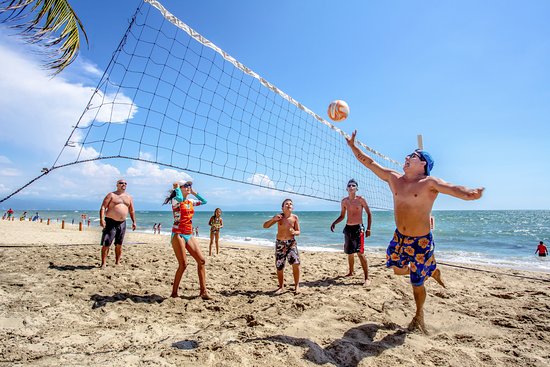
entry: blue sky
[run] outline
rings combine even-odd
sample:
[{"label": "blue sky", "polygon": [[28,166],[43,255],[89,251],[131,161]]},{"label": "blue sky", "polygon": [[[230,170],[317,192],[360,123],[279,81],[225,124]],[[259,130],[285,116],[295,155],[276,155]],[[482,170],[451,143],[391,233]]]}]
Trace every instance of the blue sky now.
[{"label": "blue sky", "polygon": [[[550,174],[545,168],[550,151],[550,26],[547,20],[550,4],[546,1],[454,1],[349,1],[338,7],[327,1],[230,2],[222,1],[192,2],[164,0],[164,7],[230,54],[306,106],[324,117],[328,103],[334,99],[345,99],[351,107],[350,117],[337,126],[350,133],[357,128],[359,140],[399,162],[416,146],[416,134],[423,134],[425,147],[437,160],[432,174],[454,183],[472,187],[486,186],[485,197],[471,203],[440,195],[434,209],[550,209]],[[38,175],[41,168],[51,166],[80,116],[122,36],[139,1],[98,1],[93,2],[73,1],[73,5],[85,26],[90,42],[70,68],[52,80],[40,67],[40,59],[30,46],[20,43],[4,26],[0,28],[0,196],[5,196]],[[151,164],[110,161],[58,170],[36,182],[0,207],[24,209],[96,209],[118,177],[126,177],[138,209],[157,210],[169,183],[183,174],[175,170]],[[244,209],[275,210],[286,195],[195,174],[194,179],[212,204],[229,210]],[[295,199],[296,210],[338,210],[339,204],[289,195]]]}]

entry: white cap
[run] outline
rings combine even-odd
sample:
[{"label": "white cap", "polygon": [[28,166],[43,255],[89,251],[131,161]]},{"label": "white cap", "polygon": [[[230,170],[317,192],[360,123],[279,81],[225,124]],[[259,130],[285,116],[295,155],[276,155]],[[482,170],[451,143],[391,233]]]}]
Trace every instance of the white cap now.
[{"label": "white cap", "polygon": [[187,180],[181,180],[177,182],[180,187],[187,183],[191,182],[193,181]]}]

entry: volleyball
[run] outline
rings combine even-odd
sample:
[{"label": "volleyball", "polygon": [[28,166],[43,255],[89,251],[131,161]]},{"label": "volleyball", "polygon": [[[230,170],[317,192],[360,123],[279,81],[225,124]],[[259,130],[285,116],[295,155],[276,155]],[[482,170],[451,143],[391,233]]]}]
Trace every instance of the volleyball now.
[{"label": "volleyball", "polygon": [[348,116],[350,111],[348,105],[345,101],[341,100],[336,100],[332,102],[331,102],[328,108],[328,115],[331,120],[336,121],[336,122],[345,120]]}]

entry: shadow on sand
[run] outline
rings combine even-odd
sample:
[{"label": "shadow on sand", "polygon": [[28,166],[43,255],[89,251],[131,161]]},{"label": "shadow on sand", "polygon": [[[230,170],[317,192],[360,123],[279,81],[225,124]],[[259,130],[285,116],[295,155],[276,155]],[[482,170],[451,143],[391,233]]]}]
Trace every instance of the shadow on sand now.
[{"label": "shadow on sand", "polygon": [[266,291],[251,291],[234,289],[234,290],[229,291],[225,291],[225,290],[219,292],[220,295],[227,297],[229,297],[241,295],[246,296],[250,298],[254,298],[257,296],[267,295],[268,296],[277,296],[279,295],[275,294],[274,290]]},{"label": "shadow on sand", "polygon": [[151,304],[156,303],[162,303],[166,298],[155,294],[151,295],[145,295],[143,296],[126,293],[117,293],[112,296],[107,296],[96,294],[92,295],[90,299],[95,302],[94,303],[91,308],[94,309],[99,308],[104,306],[108,303],[122,302],[129,299],[136,303],[147,303]]},{"label": "shadow on sand", "polygon": [[50,261],[48,269],[53,269],[61,271],[67,271],[86,270],[90,270],[96,268],[97,268],[97,266],[91,265],[55,265],[52,261],[51,263]]},{"label": "shadow on sand", "polygon": [[[342,275],[330,278],[326,277],[322,279],[313,281],[300,281],[300,285],[308,287],[318,287],[341,286],[356,286],[357,284],[352,279]],[[351,279],[347,282],[345,280],[347,279]]]},{"label": "shadow on sand", "polygon": [[[374,324],[370,323],[353,328],[346,331],[342,338],[333,341],[325,347],[323,347],[308,339],[281,335],[277,335],[264,338],[249,339],[245,342],[264,341],[269,341],[307,348],[303,358],[318,365],[323,365],[329,363],[341,367],[355,367],[365,358],[377,356],[386,350],[403,344],[407,335],[407,331],[393,324],[387,325]],[[392,331],[379,340],[375,341],[375,337],[379,330],[386,331]]]}]

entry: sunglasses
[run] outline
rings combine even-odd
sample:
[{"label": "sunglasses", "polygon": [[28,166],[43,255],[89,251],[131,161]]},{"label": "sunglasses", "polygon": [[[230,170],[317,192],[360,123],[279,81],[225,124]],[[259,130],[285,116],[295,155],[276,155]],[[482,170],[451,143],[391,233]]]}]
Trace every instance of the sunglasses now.
[{"label": "sunglasses", "polygon": [[127,183],[125,182],[117,182],[117,184],[122,185],[127,185]]},{"label": "sunglasses", "polygon": [[187,188],[192,187],[192,183],[186,183],[182,186],[185,188]]},{"label": "sunglasses", "polygon": [[355,184],[348,184],[347,187],[350,188],[355,188],[358,186]]},{"label": "sunglasses", "polygon": [[406,156],[407,158],[412,159],[414,157],[416,157],[422,161],[426,161],[425,160],[419,153],[415,152],[412,153]]}]

